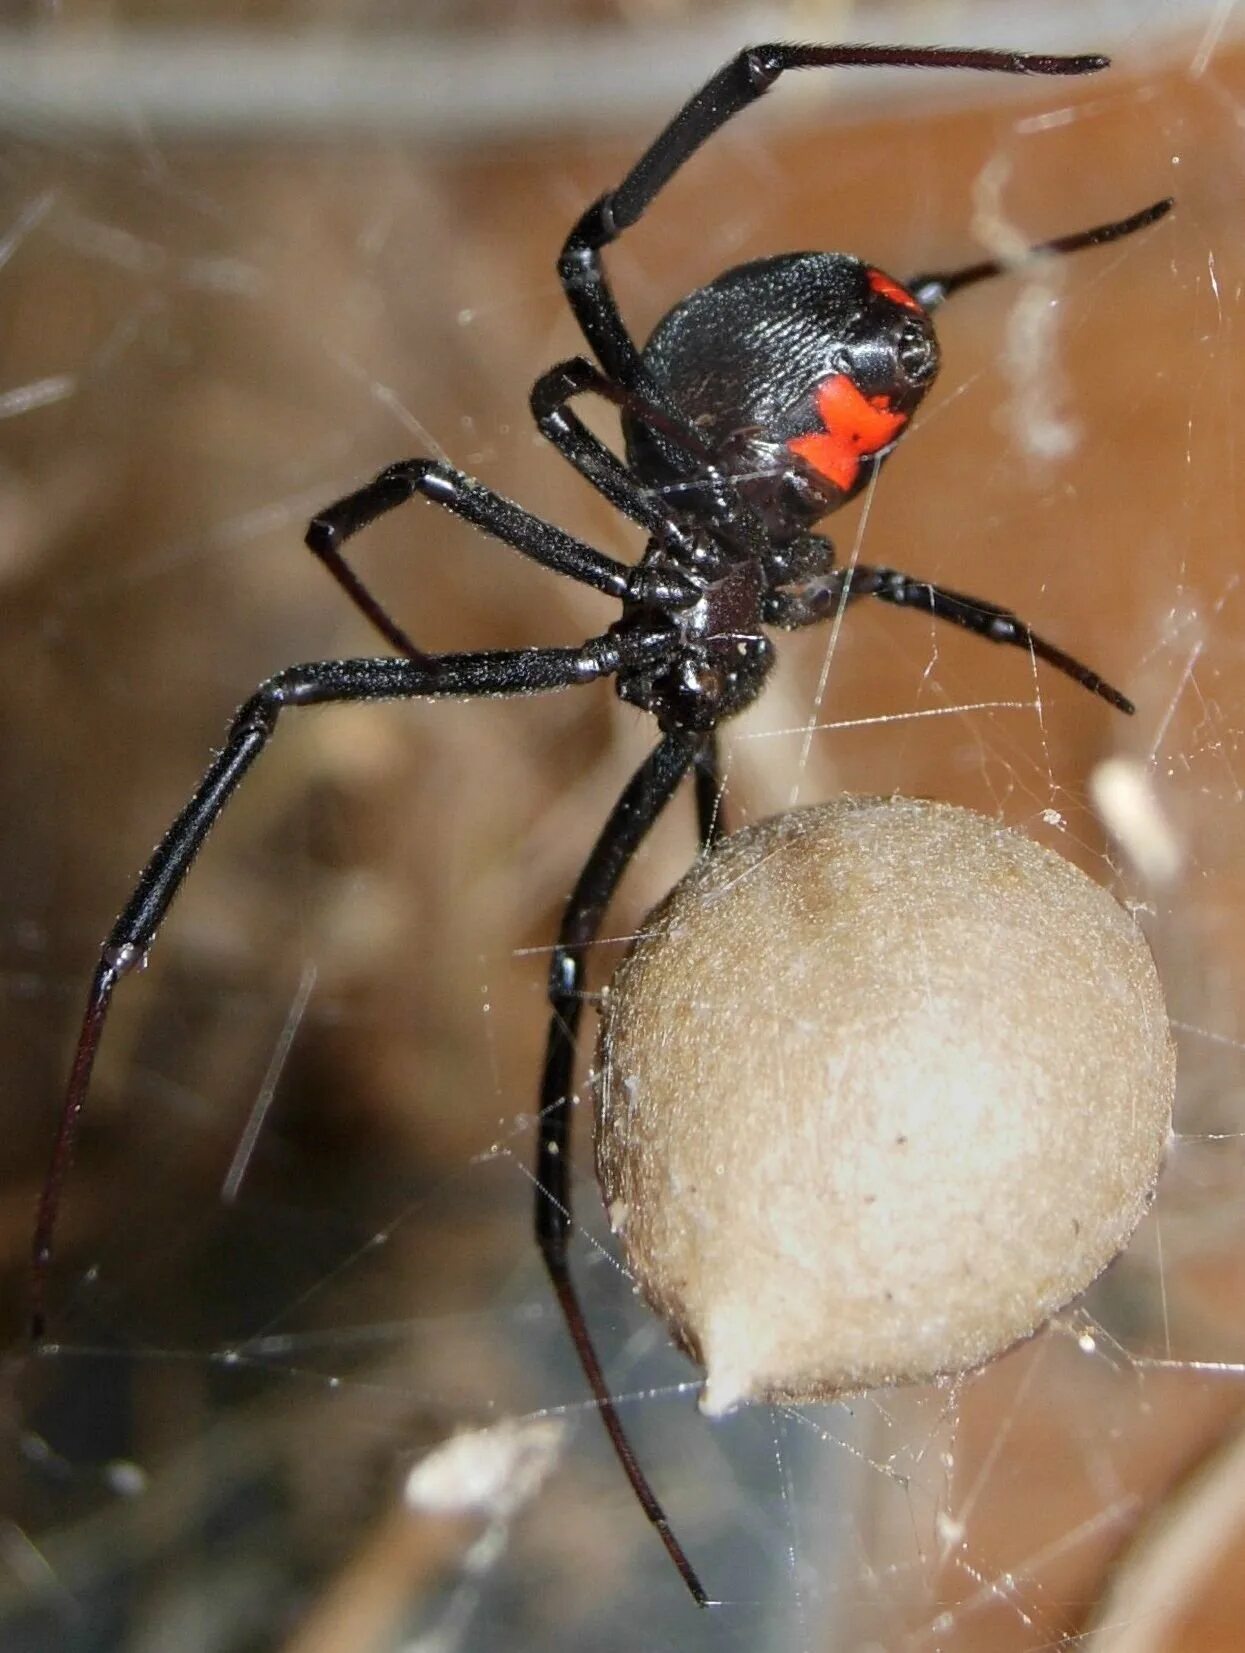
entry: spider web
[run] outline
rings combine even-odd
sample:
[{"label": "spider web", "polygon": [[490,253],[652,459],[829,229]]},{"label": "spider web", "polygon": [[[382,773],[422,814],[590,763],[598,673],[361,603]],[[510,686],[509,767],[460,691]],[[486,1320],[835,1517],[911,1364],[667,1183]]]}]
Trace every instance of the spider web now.
[{"label": "spider web", "polygon": [[[0,271],[7,306],[0,517],[5,1132],[10,1357],[0,1614],[5,1648],[737,1648],[1029,1653],[1065,1645],[1142,1647],[1152,1625],[1108,1580],[1181,1477],[1219,1447],[1245,1399],[1241,1302],[1245,1165],[1240,734],[1245,709],[1235,480],[1245,63],[1237,5],[1046,8],[1035,20],[961,7],[955,40],[1114,53],[1113,76],[1078,87],[806,79],[724,133],[610,257],[623,308],[641,335],[678,296],[741,258],[810,245],[858,250],[901,277],[1127,213],[1170,191],[1178,213],[1145,235],[957,297],[941,320],[943,379],[876,490],[829,526],[841,551],[1007,603],[1138,701],[1131,724],[1052,674],[918,617],[859,606],[844,626],[791,639],[764,702],[730,732],[727,804],[734,824],[841,791],[940,797],[984,811],[1056,847],[1143,910],[1179,1042],[1178,1128],[1156,1206],[1120,1262],[1041,1336],[970,1379],[813,1409],[753,1409],[711,1426],[694,1411],[697,1375],[669,1346],[610,1247],[586,1151],[576,1178],[576,1274],[628,1431],[717,1607],[695,1614],[613,1462],[529,1238],[535,1100],[550,936],[580,861],[653,730],[601,688],[519,703],[331,710],[288,720],[193,873],[144,973],[118,994],[63,1215],[49,1347],[33,1356],[22,1335],[30,1219],[93,954],[150,846],[184,799],[238,700],[278,665],[374,648],[298,545],[309,512],[401,453],[437,452],[604,548],[630,556],[637,542],[533,434],[524,399],[536,372],[580,347],[551,268],[571,216],[620,173],[695,76],[754,37],[942,38],[933,23],[877,6],[736,17],[729,9],[582,7],[561,57],[566,7],[424,8],[417,30],[484,24],[497,34],[425,37],[473,62],[547,63],[527,121],[483,111],[447,144],[347,121],[196,133],[191,75],[184,123],[149,124],[137,92],[120,93],[115,120],[31,113],[10,70]],[[365,537],[359,565],[426,648],[575,642],[612,619],[613,609],[415,504]],[[1180,859],[1166,884],[1142,877],[1090,808],[1089,776],[1112,753],[1141,764]],[[675,804],[636,862],[593,964],[598,984],[695,849],[688,801]],[[502,1489],[469,1515],[403,1503],[408,1472],[463,1429],[481,1429]],[[612,82],[600,108],[557,90],[571,61]],[[362,49],[391,18],[333,15],[341,39]],[[104,84],[142,58],[117,28]],[[317,41],[310,16],[268,38]]]}]

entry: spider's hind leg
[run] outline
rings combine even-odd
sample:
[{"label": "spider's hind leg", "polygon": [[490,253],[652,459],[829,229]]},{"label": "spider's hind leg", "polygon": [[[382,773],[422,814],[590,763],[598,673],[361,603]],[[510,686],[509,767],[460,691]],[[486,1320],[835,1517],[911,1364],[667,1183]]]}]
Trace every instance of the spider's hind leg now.
[{"label": "spider's hind leg", "polygon": [[1029,75],[1081,76],[1105,69],[1109,60],[1098,55],[1056,56],[989,49],[835,44],[770,43],[746,48],[730,59],[680,108],[614,189],[603,195],[582,214],[565,241],[558,262],[558,274],[571,309],[584,336],[607,374],[624,386],[636,388],[661,405],[666,405],[659,386],[654,385],[614,300],[601,252],[639,221],[671,178],[727,123],[766,94],[789,71],[851,67],[948,69]]},{"label": "spider's hind leg", "polygon": [[971,285],[1012,271],[1030,262],[1049,257],[1058,257],[1090,247],[1107,244],[1126,237],[1166,216],[1174,204],[1173,198],[1166,198],[1121,220],[1101,224],[1086,230],[1063,235],[1035,245],[1015,260],[985,260],[950,271],[920,275],[905,284],[907,289],[926,310],[935,308],[953,294]]}]

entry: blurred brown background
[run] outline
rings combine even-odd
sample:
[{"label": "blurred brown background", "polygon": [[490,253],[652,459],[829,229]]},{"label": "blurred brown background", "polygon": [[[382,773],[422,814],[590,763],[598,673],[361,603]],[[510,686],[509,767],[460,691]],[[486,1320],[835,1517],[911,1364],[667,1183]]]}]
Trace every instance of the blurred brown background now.
[{"label": "blurred brown background", "polygon": [[[33,13],[4,72],[0,542],[5,1287],[10,1343],[0,1595],[4,1647],[149,1648],[389,1645],[436,1624],[450,1646],[1038,1649],[1076,1632],[1146,1514],[1240,1409],[1241,1361],[1240,751],[1243,693],[1236,514],[1244,62],[1224,8],[1042,9],[1026,45],[1114,52],[1118,67],[1096,82],[931,86],[926,76],[803,78],[723,133],[610,255],[620,302],[641,337],[678,296],[740,259],[810,245],[861,252],[899,276],[971,260],[1006,231],[1038,240],[1178,195],[1177,214],[1137,239],[964,295],[942,319],[943,380],[873,495],[829,526],[841,547],[1010,605],[1138,700],[1132,723],[1021,657],[898,613],[857,608],[830,654],[824,632],[792,639],[766,702],[732,731],[727,805],[734,823],[842,789],[949,797],[1034,832],[1143,905],[1181,1035],[1181,1137],[1155,1214],[1120,1265],[1058,1329],[964,1386],[709,1427],[696,1416],[684,1367],[591,1238],[579,1242],[579,1277],[630,1426],[688,1549],[726,1605],[697,1620],[633,1503],[590,1410],[528,1236],[533,1105],[549,938],[590,840],[653,733],[603,686],[526,703],[327,710],[289,719],[199,864],[143,975],[118,994],[63,1214],[49,1351],[32,1358],[22,1338],[31,1218],[93,954],[149,848],[188,792],[238,700],[279,665],[375,647],[299,544],[310,512],[397,456],[435,451],[617,555],[638,542],[531,432],[525,396],[538,371],[580,347],[552,268],[572,216],[613,181],[718,57],[758,36],[753,14],[688,3],[481,4],[373,14],[213,8],[217,21],[262,29],[276,86],[298,43],[402,41],[455,73],[416,112],[284,117],[279,94],[211,130],[189,76],[182,120],[108,88],[144,62],[132,29],[173,18],[134,6]],[[358,565],[424,647],[575,642],[612,618],[611,607],[415,503],[360,541]],[[456,1429],[552,1411],[574,1425],[558,1471],[484,1562],[387,1545],[404,1468]],[[1144,758],[1187,850],[1183,879],[1163,893],[1128,885],[1085,801],[1092,764],[1115,749]],[[1000,44],[998,11],[803,5],[766,12],[769,34]],[[690,801],[672,809],[624,888],[599,969],[695,852]],[[237,1201],[220,1190],[292,1008],[306,1005]],[[38,58],[80,46],[83,22],[108,50],[60,110],[32,107]],[[381,1578],[392,1627],[379,1641],[329,1618],[331,1580]],[[585,1155],[576,1216],[601,1241],[599,1203]]]}]

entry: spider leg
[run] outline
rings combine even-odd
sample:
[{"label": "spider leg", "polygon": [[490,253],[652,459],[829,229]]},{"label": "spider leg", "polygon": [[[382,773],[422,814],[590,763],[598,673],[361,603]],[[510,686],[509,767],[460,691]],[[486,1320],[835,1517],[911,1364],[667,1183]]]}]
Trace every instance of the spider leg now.
[{"label": "spider leg", "polygon": [[724,786],[721,771],[721,757],[719,740],[715,731],[705,742],[696,758],[694,776],[698,828],[702,849],[710,849],[727,830],[725,815]]},{"label": "spider leg", "polygon": [[833,542],[821,534],[807,532],[780,546],[771,546],[766,562],[767,582],[770,587],[795,587],[801,591],[807,582],[819,580],[835,571],[835,547]]},{"label": "spider leg", "polygon": [[1165,198],[1126,218],[1051,239],[1035,245],[1015,260],[986,260],[948,272],[923,274],[906,283],[907,289],[926,310],[936,308],[950,295],[978,282],[1008,273],[1029,263],[1048,257],[1058,257],[1089,247],[1107,244],[1126,237],[1166,216],[1174,204],[1173,198]]},{"label": "spider leg", "polygon": [[572,1219],[570,1142],[573,1063],[583,1000],[586,950],[596,937],[608,903],[633,854],[698,756],[698,738],[669,733],[642,765],[625,788],[581,871],[566,909],[552,961],[549,989],[552,1010],[542,1082],[536,1173],[535,1224],[537,1240],[582,1367],[617,1456],[637,1498],[698,1605],[705,1606],[708,1599],[627,1441],[593,1344],[569,1270],[568,1245]]},{"label": "spider leg", "polygon": [[629,568],[537,517],[468,476],[438,461],[419,458],[391,464],[369,484],[320,511],[307,529],[305,542],[353,603],[393,647],[413,661],[429,659],[385,611],[342,556],[342,546],[357,533],[418,494],[456,514],[542,566],[621,599],[628,590]]},{"label": "spider leg", "polygon": [[702,464],[713,465],[716,451],[684,417],[672,418],[644,396],[615,382],[584,357],[574,357],[556,365],[538,379],[531,394],[532,409],[543,432],[552,440],[559,423],[557,416],[575,396],[594,394],[631,414],[685,450]]},{"label": "spider leg", "polygon": [[788,591],[772,592],[765,600],[764,621],[784,629],[797,629],[831,617],[844,604],[868,595],[901,607],[912,608],[955,624],[986,640],[1021,647],[1128,715],[1136,711],[1133,703],[1096,673],[1037,634],[1012,611],[962,593],[958,593],[892,569],[861,565],[833,571],[826,577]]},{"label": "spider leg", "polygon": [[625,387],[641,387],[647,397],[669,413],[677,414],[645,372],[640,355],[621,317],[604,271],[600,252],[638,221],[668,180],[709,139],[735,115],[764,95],[784,72],[795,69],[862,66],[964,69],[1020,74],[1077,75],[1097,72],[1109,65],[1103,56],[1041,56],[998,50],[920,48],[903,46],[766,44],[741,51],[689,99],[613,191],[604,194],[580,217],[564,244],[558,263],[559,277],[582,333],[607,374]]},{"label": "spider leg", "polygon": [[617,384],[583,357],[577,357],[559,364],[539,377],[531,390],[530,406],[539,430],[568,462],[613,505],[655,537],[682,550],[691,542],[663,499],[638,483],[619,457],[601,442],[568,407],[573,398],[586,394],[596,395],[638,418],[686,452],[703,475],[714,470],[715,452],[686,420],[673,418],[635,391]]},{"label": "spider leg", "polygon": [[78,1125],[113,992],[120,978],[144,961],[194,859],[249,769],[268,743],[283,710],[325,703],[432,697],[515,696],[555,690],[595,680],[630,664],[669,653],[669,634],[629,633],[624,639],[609,634],[588,640],[581,647],[491,651],[406,658],[352,659],[310,663],[286,668],[262,684],[234,715],[223,748],[150,857],[130,899],[103,944],[79,1036],[52,1158],[39,1200],[33,1248],[32,1329],[36,1338],[43,1332],[46,1285],[62,1188],[71,1162]]}]

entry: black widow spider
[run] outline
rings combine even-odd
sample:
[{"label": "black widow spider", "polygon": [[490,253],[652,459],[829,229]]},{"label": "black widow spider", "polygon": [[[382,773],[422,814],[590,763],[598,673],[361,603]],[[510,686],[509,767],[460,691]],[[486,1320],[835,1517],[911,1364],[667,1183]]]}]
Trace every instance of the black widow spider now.
[{"label": "black widow spider", "polygon": [[[287,708],[334,702],[532,694],[613,677],[619,696],[655,714],[663,738],[624,789],[576,881],[555,946],[549,988],[552,1009],[540,1096],[535,1235],[590,1388],[629,1482],[698,1605],[708,1600],[625,1438],[569,1275],[571,1083],[587,951],[625,867],[681,781],[693,771],[701,839],[708,845],[722,829],[716,727],[759,695],[774,655],[763,628],[794,629],[825,620],[864,595],[946,619],[987,640],[1021,646],[1126,713],[1133,705],[1099,676],[1038,636],[1012,612],[884,567],[835,568],[833,546],[811,526],[864,489],[903,432],[940,366],[930,312],[953,293],[1010,267],[995,259],[901,283],[847,254],[799,253],[758,260],[731,270],[676,304],[640,351],[619,316],[600,253],[641,217],[666,182],[705,141],[791,69],[843,66],[919,67],[1080,76],[1108,67],[1105,56],[1036,56],[992,50],[775,44],[743,50],[689,100],[623,179],[584,213],[567,237],[557,268],[570,307],[599,365],[577,357],[540,376],[530,396],[537,426],[571,465],[649,537],[639,563],[623,565],[443,464],[422,458],[399,462],[313,519],[305,543],[398,655],[289,666],[263,683],[232,718],[225,745],[154,852],[102,949],[85,1012],[34,1234],[33,1333],[41,1337],[54,1226],[98,1044],[116,982],[144,959],[195,855]],[[419,493],[535,561],[620,601],[621,617],[581,646],[428,655],[389,617],[342,558],[342,547],[356,532]],[[1167,199],[1125,219],[1040,243],[1030,257],[1057,255],[1122,238],[1165,215]],[[628,456],[625,465],[569,409],[585,393],[620,408]]]}]

